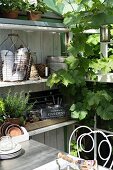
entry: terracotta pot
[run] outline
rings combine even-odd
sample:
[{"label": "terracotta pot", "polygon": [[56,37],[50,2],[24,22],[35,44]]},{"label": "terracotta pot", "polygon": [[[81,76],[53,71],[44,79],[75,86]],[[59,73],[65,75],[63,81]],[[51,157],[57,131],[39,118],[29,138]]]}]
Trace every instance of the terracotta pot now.
[{"label": "terracotta pot", "polygon": [[20,123],[20,119],[18,118],[8,118],[7,117],[6,122],[8,122],[19,125]]},{"label": "terracotta pot", "polygon": [[41,18],[41,13],[28,12],[27,13],[28,20],[33,20],[34,21],[42,19]]},{"label": "terracotta pot", "polygon": [[12,11],[6,12],[6,11],[2,13],[2,17],[5,18],[15,19],[19,17],[18,16],[19,11],[18,10],[16,11]]}]

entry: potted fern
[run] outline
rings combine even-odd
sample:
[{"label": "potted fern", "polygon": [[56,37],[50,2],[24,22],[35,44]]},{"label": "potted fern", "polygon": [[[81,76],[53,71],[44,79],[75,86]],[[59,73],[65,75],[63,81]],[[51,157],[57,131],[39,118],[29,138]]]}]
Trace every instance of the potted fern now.
[{"label": "potted fern", "polygon": [[45,3],[44,4],[43,0],[33,0],[35,1],[28,0],[23,1],[25,2],[26,6],[27,15],[29,20],[40,20],[43,13],[47,11],[47,7]]},{"label": "potted fern", "polygon": [[31,110],[33,106],[33,104],[28,104],[29,95],[24,96],[24,93],[23,92],[12,94],[11,95],[11,91],[9,91],[9,92],[5,98],[4,97],[5,109],[5,113],[7,121],[18,124],[23,125],[25,124],[26,119],[25,114]]}]

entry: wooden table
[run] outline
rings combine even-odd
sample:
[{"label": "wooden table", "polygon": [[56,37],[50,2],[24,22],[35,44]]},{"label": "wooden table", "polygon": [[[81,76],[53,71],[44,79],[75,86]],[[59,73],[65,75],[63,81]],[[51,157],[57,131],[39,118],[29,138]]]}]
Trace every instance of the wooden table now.
[{"label": "wooden table", "polygon": [[0,160],[0,170],[33,170],[33,169],[38,167],[51,161],[55,159],[56,158],[59,151],[53,148],[49,147],[46,145],[40,143],[33,140],[31,140],[21,143],[22,144],[23,152],[22,150],[22,155],[16,158],[5,160]]},{"label": "wooden table", "polygon": [[[5,160],[1,160],[0,163],[0,170],[32,170],[41,166],[56,159],[58,154],[59,150],[52,148],[46,145],[40,143],[33,140],[31,140],[21,143],[23,150],[22,154],[19,157],[11,159]],[[100,166],[99,165],[99,170],[109,170],[105,168],[104,168]]]}]

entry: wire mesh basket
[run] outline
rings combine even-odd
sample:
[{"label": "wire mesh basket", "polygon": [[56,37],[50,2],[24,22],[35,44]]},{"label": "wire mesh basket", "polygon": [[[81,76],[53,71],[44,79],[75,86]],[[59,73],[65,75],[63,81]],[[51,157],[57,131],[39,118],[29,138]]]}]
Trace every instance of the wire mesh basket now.
[{"label": "wire mesh basket", "polygon": [[[20,38],[18,34],[8,34],[7,38],[0,44],[1,51],[0,52],[0,63],[1,67],[0,72],[0,80],[7,81],[19,81],[28,80],[30,75],[30,71],[32,62],[31,52],[29,50],[26,46],[22,39]],[[5,43],[9,45],[10,46],[6,49],[3,49],[2,47]],[[7,46],[6,44],[5,48]]]}]

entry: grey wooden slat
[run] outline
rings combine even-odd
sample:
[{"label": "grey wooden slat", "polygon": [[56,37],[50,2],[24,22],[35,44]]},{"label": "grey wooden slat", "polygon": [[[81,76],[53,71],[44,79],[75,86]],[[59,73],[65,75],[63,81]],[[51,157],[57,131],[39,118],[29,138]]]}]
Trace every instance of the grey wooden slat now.
[{"label": "grey wooden slat", "polygon": [[64,151],[64,128],[62,127],[63,128],[56,129],[56,133],[57,131],[56,135],[58,136],[56,136],[57,144],[57,149],[62,150],[60,151]]},{"label": "grey wooden slat", "polygon": [[71,124],[73,125],[67,126],[67,152],[68,150],[69,144],[68,146],[69,139],[71,134],[75,128],[75,124]]},{"label": "grey wooden slat", "polygon": [[45,138],[44,133],[41,134],[33,136],[32,137],[33,140],[43,143],[45,143],[45,139],[44,141]]},{"label": "grey wooden slat", "polygon": [[55,130],[49,131],[45,133],[45,144],[51,147],[56,148],[57,148],[57,144],[56,135],[56,128]]}]

